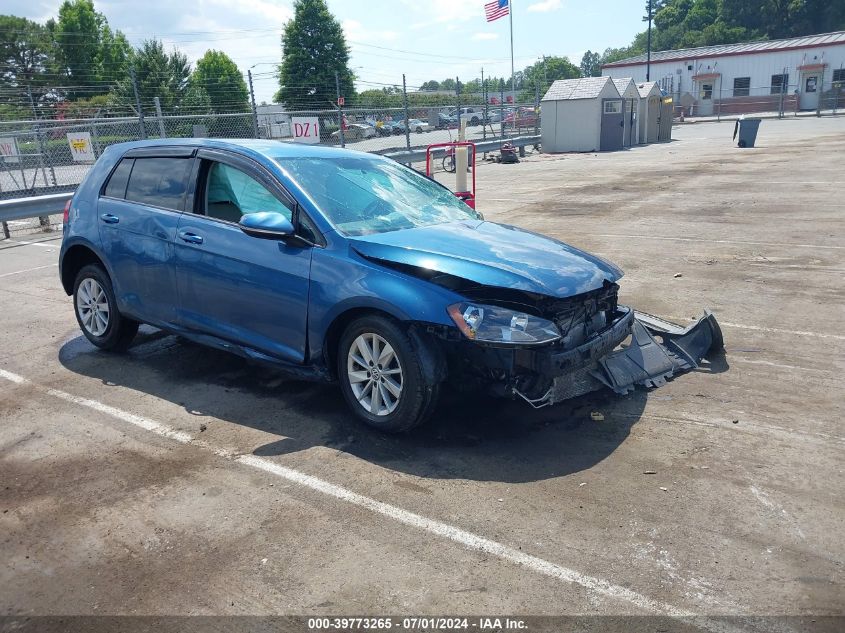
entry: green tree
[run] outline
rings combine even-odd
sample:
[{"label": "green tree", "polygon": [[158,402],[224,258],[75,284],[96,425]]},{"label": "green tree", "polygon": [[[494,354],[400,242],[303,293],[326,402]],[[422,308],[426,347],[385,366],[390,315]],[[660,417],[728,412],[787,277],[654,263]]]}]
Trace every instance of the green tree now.
[{"label": "green tree", "polygon": [[[159,97],[162,109],[166,112],[171,112],[181,105],[188,91],[191,69],[186,56],[175,49],[169,53],[165,52],[161,40],[146,40],[138,49],[132,51],[128,63],[135,73],[141,105],[145,112],[152,110],[155,96]],[[136,103],[131,79],[128,75],[118,81],[112,93],[112,100],[114,105],[136,111]]]},{"label": "green tree", "polygon": [[1,100],[11,109],[21,106],[29,110],[27,89],[32,90],[35,99],[40,100],[49,90],[47,72],[52,62],[53,50],[49,31],[42,25],[24,18],[10,15],[0,15],[0,92]]},{"label": "green tree", "polygon": [[536,94],[537,88],[539,85],[539,94],[541,98],[555,80],[577,78],[581,76],[581,70],[566,57],[548,56],[527,67],[523,72],[526,79],[524,89],[519,100],[523,102],[533,102]]},{"label": "green tree", "polygon": [[244,112],[249,109],[249,95],[246,83],[242,75],[234,61],[222,51],[208,50],[197,63],[190,80],[192,86],[203,89],[209,98],[210,105],[213,111],[219,113]]},{"label": "green tree", "polygon": [[456,83],[455,79],[447,78],[440,82],[439,87],[440,90],[449,91],[454,91],[456,87]]},{"label": "green tree", "polygon": [[95,10],[92,0],[65,0],[59,9],[58,20],[48,22],[48,28],[52,31],[56,44],[56,70],[66,77],[63,82],[69,86],[65,92],[68,98],[75,99],[108,92],[111,83],[125,74],[127,61],[131,49],[124,35],[120,31],[112,32],[104,15]]},{"label": "green tree", "polygon": [[420,86],[420,90],[436,91],[440,89],[440,83],[435,80],[430,80],[425,82]]},{"label": "green tree", "polygon": [[584,77],[601,76],[601,56],[598,52],[594,52],[587,50],[582,57],[580,68],[581,76]]},{"label": "green tree", "polygon": [[280,67],[280,89],[276,95],[276,100],[286,105],[289,109],[302,108],[324,109],[335,103],[337,95],[335,77],[337,72],[340,84],[340,93],[349,103],[354,101],[354,76],[349,67],[349,51],[340,22],[330,13],[325,0],[294,0],[294,18],[285,24],[282,43],[283,57]]}]

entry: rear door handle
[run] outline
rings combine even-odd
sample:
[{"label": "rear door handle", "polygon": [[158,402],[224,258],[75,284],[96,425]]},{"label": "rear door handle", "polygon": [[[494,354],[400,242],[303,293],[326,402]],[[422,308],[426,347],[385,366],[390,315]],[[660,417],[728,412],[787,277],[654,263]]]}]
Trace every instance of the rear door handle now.
[{"label": "rear door handle", "polygon": [[111,224],[115,224],[119,222],[119,217],[109,213],[101,214],[101,220],[106,223]]},{"label": "rear door handle", "polygon": [[203,244],[203,237],[194,233],[186,231],[180,231],[178,234],[179,238],[188,243],[197,244]]}]

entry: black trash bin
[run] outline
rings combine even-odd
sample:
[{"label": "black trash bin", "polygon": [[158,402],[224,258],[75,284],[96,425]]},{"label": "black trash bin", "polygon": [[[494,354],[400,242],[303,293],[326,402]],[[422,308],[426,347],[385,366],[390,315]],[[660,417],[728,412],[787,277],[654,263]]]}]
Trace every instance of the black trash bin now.
[{"label": "black trash bin", "polygon": [[733,139],[736,140],[738,136],[737,146],[741,148],[754,147],[761,119],[757,118],[751,118],[741,117],[736,121]]}]

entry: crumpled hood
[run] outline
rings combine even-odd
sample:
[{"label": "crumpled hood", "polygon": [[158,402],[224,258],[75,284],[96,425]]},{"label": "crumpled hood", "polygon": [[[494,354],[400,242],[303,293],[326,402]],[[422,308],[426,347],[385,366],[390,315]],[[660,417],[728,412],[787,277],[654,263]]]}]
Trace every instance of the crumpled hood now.
[{"label": "crumpled hood", "polygon": [[349,238],[351,246],[362,255],[369,258],[427,269],[463,278],[479,284],[525,291],[558,297],[566,297],[601,288],[605,280],[615,283],[622,275],[622,271],[612,264],[557,240],[511,226],[482,221],[465,221]]}]

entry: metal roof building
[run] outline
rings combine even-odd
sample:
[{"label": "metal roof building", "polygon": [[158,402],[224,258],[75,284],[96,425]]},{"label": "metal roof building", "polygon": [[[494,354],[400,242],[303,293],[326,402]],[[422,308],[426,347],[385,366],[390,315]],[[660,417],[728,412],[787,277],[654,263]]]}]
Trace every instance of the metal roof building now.
[{"label": "metal roof building", "polygon": [[[815,110],[824,101],[821,97],[845,83],[845,31],[770,41],[763,41],[652,52],[650,76],[664,92],[675,97],[676,102],[690,103],[688,115],[730,114],[778,109],[786,101],[786,108]],[[603,75],[615,78],[632,77],[636,83],[646,81],[646,55],[641,55],[604,65],[602,69]]]},{"label": "metal roof building", "polygon": [[613,81],[608,77],[588,77],[577,79],[557,80],[550,87],[541,101],[542,115],[542,142],[543,150],[550,153],[563,152],[581,152],[614,150],[622,148],[624,119],[623,110],[623,101]]}]

